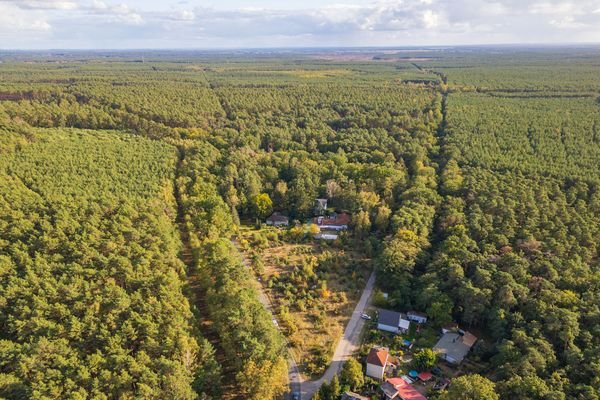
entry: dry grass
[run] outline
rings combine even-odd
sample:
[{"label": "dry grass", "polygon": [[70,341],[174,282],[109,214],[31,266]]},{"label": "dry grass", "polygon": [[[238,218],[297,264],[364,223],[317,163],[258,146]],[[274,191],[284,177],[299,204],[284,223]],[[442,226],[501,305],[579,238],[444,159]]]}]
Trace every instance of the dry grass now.
[{"label": "dry grass", "polygon": [[[338,248],[323,246],[311,241],[304,243],[290,243],[281,239],[260,245],[255,241],[256,229],[243,228],[240,235],[247,241],[247,255],[251,258],[253,253],[259,253],[263,266],[260,271],[263,287],[278,315],[279,322],[291,345],[291,350],[306,376],[319,376],[329,363],[335,346],[339,340],[364,287],[371,270],[371,262],[358,252],[342,247]],[[268,228],[260,231],[263,237],[272,232],[278,232],[280,238],[284,236],[281,230]],[[324,281],[327,288],[322,287]]]}]

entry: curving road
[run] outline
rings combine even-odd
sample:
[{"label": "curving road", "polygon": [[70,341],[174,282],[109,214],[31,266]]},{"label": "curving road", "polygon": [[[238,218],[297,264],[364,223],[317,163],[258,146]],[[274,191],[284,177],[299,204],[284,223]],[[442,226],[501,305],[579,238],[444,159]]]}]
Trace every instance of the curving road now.
[{"label": "curving road", "polygon": [[[297,364],[289,351],[288,363],[289,367],[288,371],[290,387],[290,393],[300,393],[300,400],[310,400],[323,383],[331,381],[335,374],[339,374],[344,364],[359,348],[362,330],[366,322],[361,317],[362,313],[369,307],[375,282],[375,274],[373,271],[368,280],[359,300],[345,329],[343,336],[337,344],[331,363],[321,378],[313,381],[305,380],[300,372]],[[275,321],[275,315],[272,304],[260,283],[256,281],[260,301]],[[249,268],[251,268],[250,260],[244,254],[238,241],[234,239],[232,242],[238,251],[242,259],[243,264]]]}]

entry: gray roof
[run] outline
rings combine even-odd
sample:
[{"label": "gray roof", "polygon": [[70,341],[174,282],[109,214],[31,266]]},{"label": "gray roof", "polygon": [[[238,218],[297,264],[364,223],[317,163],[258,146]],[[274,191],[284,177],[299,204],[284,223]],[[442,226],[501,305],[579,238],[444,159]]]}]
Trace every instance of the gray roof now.
[{"label": "gray roof", "polygon": [[386,381],[380,387],[384,394],[387,398],[394,398],[398,393],[398,389],[393,385],[391,383]]},{"label": "gray roof", "polygon": [[[441,337],[433,349],[437,352],[449,356],[459,362],[463,360],[471,348],[476,338],[467,332],[469,340],[464,341],[463,337],[460,333],[452,332],[448,332]],[[475,339],[471,341],[471,337]]]},{"label": "gray roof", "polygon": [[346,391],[342,396],[342,400],[369,400],[369,398],[360,395],[350,391]]},{"label": "gray roof", "polygon": [[378,312],[378,323],[390,326],[398,327],[400,323],[400,320],[402,316],[401,313],[389,310],[379,309]]}]

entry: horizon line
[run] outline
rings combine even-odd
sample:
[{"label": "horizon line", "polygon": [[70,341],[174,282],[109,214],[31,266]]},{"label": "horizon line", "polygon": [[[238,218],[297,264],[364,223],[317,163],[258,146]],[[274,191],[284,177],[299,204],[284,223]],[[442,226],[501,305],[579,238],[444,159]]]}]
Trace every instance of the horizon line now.
[{"label": "horizon line", "polygon": [[600,42],[567,42],[563,43],[491,43],[469,44],[446,44],[424,45],[385,45],[351,46],[344,45],[338,46],[275,46],[271,47],[267,46],[261,47],[184,47],[180,48],[174,47],[148,47],[112,48],[95,47],[51,48],[0,48],[0,52],[8,52],[12,51],[19,52],[65,51],[75,51],[79,52],[90,51],[112,51],[116,52],[137,51],[236,51],[277,50],[367,50],[371,49],[376,50],[431,49],[471,48],[484,47],[492,48],[497,47],[561,48],[572,47],[600,47]]}]

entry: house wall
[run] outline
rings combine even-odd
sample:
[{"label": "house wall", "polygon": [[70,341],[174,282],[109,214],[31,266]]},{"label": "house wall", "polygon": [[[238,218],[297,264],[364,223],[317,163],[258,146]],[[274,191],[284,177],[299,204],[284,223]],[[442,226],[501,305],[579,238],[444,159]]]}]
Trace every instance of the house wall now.
[{"label": "house wall", "polygon": [[366,374],[368,376],[377,379],[382,380],[383,378],[385,368],[383,367],[367,363]]},{"label": "house wall", "polygon": [[320,228],[326,230],[337,230],[335,231],[343,230],[347,230],[349,226],[345,225],[319,225]]},{"label": "house wall", "polygon": [[445,359],[448,362],[453,364],[457,364],[461,362],[460,361],[444,353],[445,354],[441,354],[441,358]]},{"label": "house wall", "polygon": [[393,333],[397,333],[398,331],[398,327],[391,326],[379,323],[378,323],[377,327],[380,331],[381,330]]},{"label": "house wall", "polygon": [[398,329],[400,331],[404,333],[408,331],[410,327],[410,321],[408,320],[401,319],[400,321],[400,325]]}]

